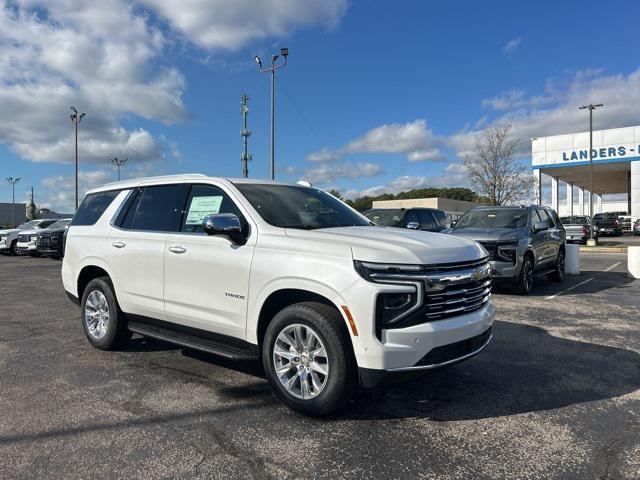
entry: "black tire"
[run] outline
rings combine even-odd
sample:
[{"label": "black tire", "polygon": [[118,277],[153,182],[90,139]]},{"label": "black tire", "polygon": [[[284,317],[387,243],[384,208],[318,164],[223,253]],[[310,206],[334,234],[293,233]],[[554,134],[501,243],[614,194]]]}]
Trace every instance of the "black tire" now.
[{"label": "black tire", "polygon": [[516,285],[516,290],[518,294],[523,295],[528,295],[532,289],[533,285],[534,277],[533,273],[534,265],[533,259],[530,254],[526,254],[523,259],[523,263],[521,269]]},{"label": "black tire", "polygon": [[[81,303],[81,318],[83,329],[90,343],[95,347],[102,350],[111,350],[120,348],[126,345],[132,334],[127,328],[127,323],[125,315],[121,310],[117,302],[112,282],[109,277],[100,277],[92,280],[88,283],[83,293]],[[89,328],[85,319],[85,312],[87,308],[87,300],[93,292],[100,292],[104,297],[108,306],[108,322],[106,328],[106,333],[103,337],[98,338],[90,333]]]},{"label": "black tire", "polygon": [[18,255],[17,246],[17,240],[13,240],[10,246],[10,254],[13,255]]},{"label": "black tire", "polygon": [[[274,390],[280,399],[291,408],[303,414],[311,416],[324,416],[336,411],[351,399],[355,390],[356,366],[343,318],[335,308],[324,304],[313,302],[303,302],[286,307],[275,316],[267,328],[262,346],[262,359],[265,373]],[[274,347],[278,336],[285,328],[295,324],[301,324],[312,329],[324,345],[327,355],[329,369],[324,388],[313,398],[301,399],[288,392],[276,374],[273,356]]]},{"label": "black tire", "polygon": [[565,271],[565,260],[566,256],[565,252],[562,248],[561,250],[559,250],[555,265],[555,268],[553,272],[548,274],[548,278],[550,281],[559,283],[564,281]]}]

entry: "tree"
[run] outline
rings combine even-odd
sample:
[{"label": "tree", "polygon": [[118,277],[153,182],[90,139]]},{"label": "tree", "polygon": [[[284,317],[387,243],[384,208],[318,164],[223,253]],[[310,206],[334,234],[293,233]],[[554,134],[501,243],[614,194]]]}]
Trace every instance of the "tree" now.
[{"label": "tree", "polygon": [[31,198],[26,208],[26,218],[29,220],[33,220],[38,218],[38,210],[34,202],[33,198]]},{"label": "tree", "polygon": [[480,194],[488,199],[490,205],[502,205],[516,202],[531,197],[534,184],[534,177],[526,166],[514,158],[515,152],[518,146],[518,141],[509,137],[510,127],[502,128],[489,128],[475,138],[475,153],[464,157],[463,162],[468,171],[470,180]]},{"label": "tree", "polygon": [[338,199],[341,200],[343,200],[343,198],[339,191],[335,190],[336,189],[332,189],[327,192],[332,195]]}]

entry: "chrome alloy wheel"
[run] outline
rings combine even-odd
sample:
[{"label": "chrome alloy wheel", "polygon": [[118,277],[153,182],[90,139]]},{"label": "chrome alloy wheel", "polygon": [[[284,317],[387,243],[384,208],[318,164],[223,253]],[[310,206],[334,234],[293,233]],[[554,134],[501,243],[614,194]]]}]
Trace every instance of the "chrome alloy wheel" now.
[{"label": "chrome alloy wheel", "polygon": [[102,292],[98,290],[93,290],[88,296],[86,301],[84,313],[87,330],[94,340],[100,340],[106,336],[110,318],[109,311],[109,306],[106,298]]},{"label": "chrome alloy wheel", "polygon": [[326,385],[329,373],[329,364],[326,350],[317,333],[308,326],[300,324],[293,324],[285,327],[277,336],[273,350],[273,361],[276,375],[286,391],[296,398],[306,400],[311,399],[320,394]]}]

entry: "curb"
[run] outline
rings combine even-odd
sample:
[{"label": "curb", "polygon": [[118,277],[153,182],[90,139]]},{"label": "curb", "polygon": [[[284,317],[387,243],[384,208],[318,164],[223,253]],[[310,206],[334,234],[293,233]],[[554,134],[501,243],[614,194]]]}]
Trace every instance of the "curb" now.
[{"label": "curb", "polygon": [[580,246],[580,253],[627,253],[627,246],[621,247],[592,247]]}]

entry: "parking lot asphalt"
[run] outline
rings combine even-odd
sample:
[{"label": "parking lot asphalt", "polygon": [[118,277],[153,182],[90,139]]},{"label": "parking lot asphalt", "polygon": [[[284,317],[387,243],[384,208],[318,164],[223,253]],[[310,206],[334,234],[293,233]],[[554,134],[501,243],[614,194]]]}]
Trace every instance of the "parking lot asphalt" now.
[{"label": "parking lot asphalt", "polygon": [[591,254],[582,256],[583,273],[557,285],[540,279],[531,296],[519,297],[504,289],[492,295],[497,311],[493,342],[479,355],[463,363],[426,374],[390,388],[380,400],[361,396],[338,415],[322,420],[306,418],[287,409],[271,392],[257,365],[224,361],[215,357],[136,337],[126,351],[104,352],[93,349],[84,337],[78,308],[66,299],[59,276],[60,261],[0,256],[0,479],[38,478],[183,478],[266,479],[312,478],[539,479],[640,479],[640,283],[626,276],[626,255]]}]

